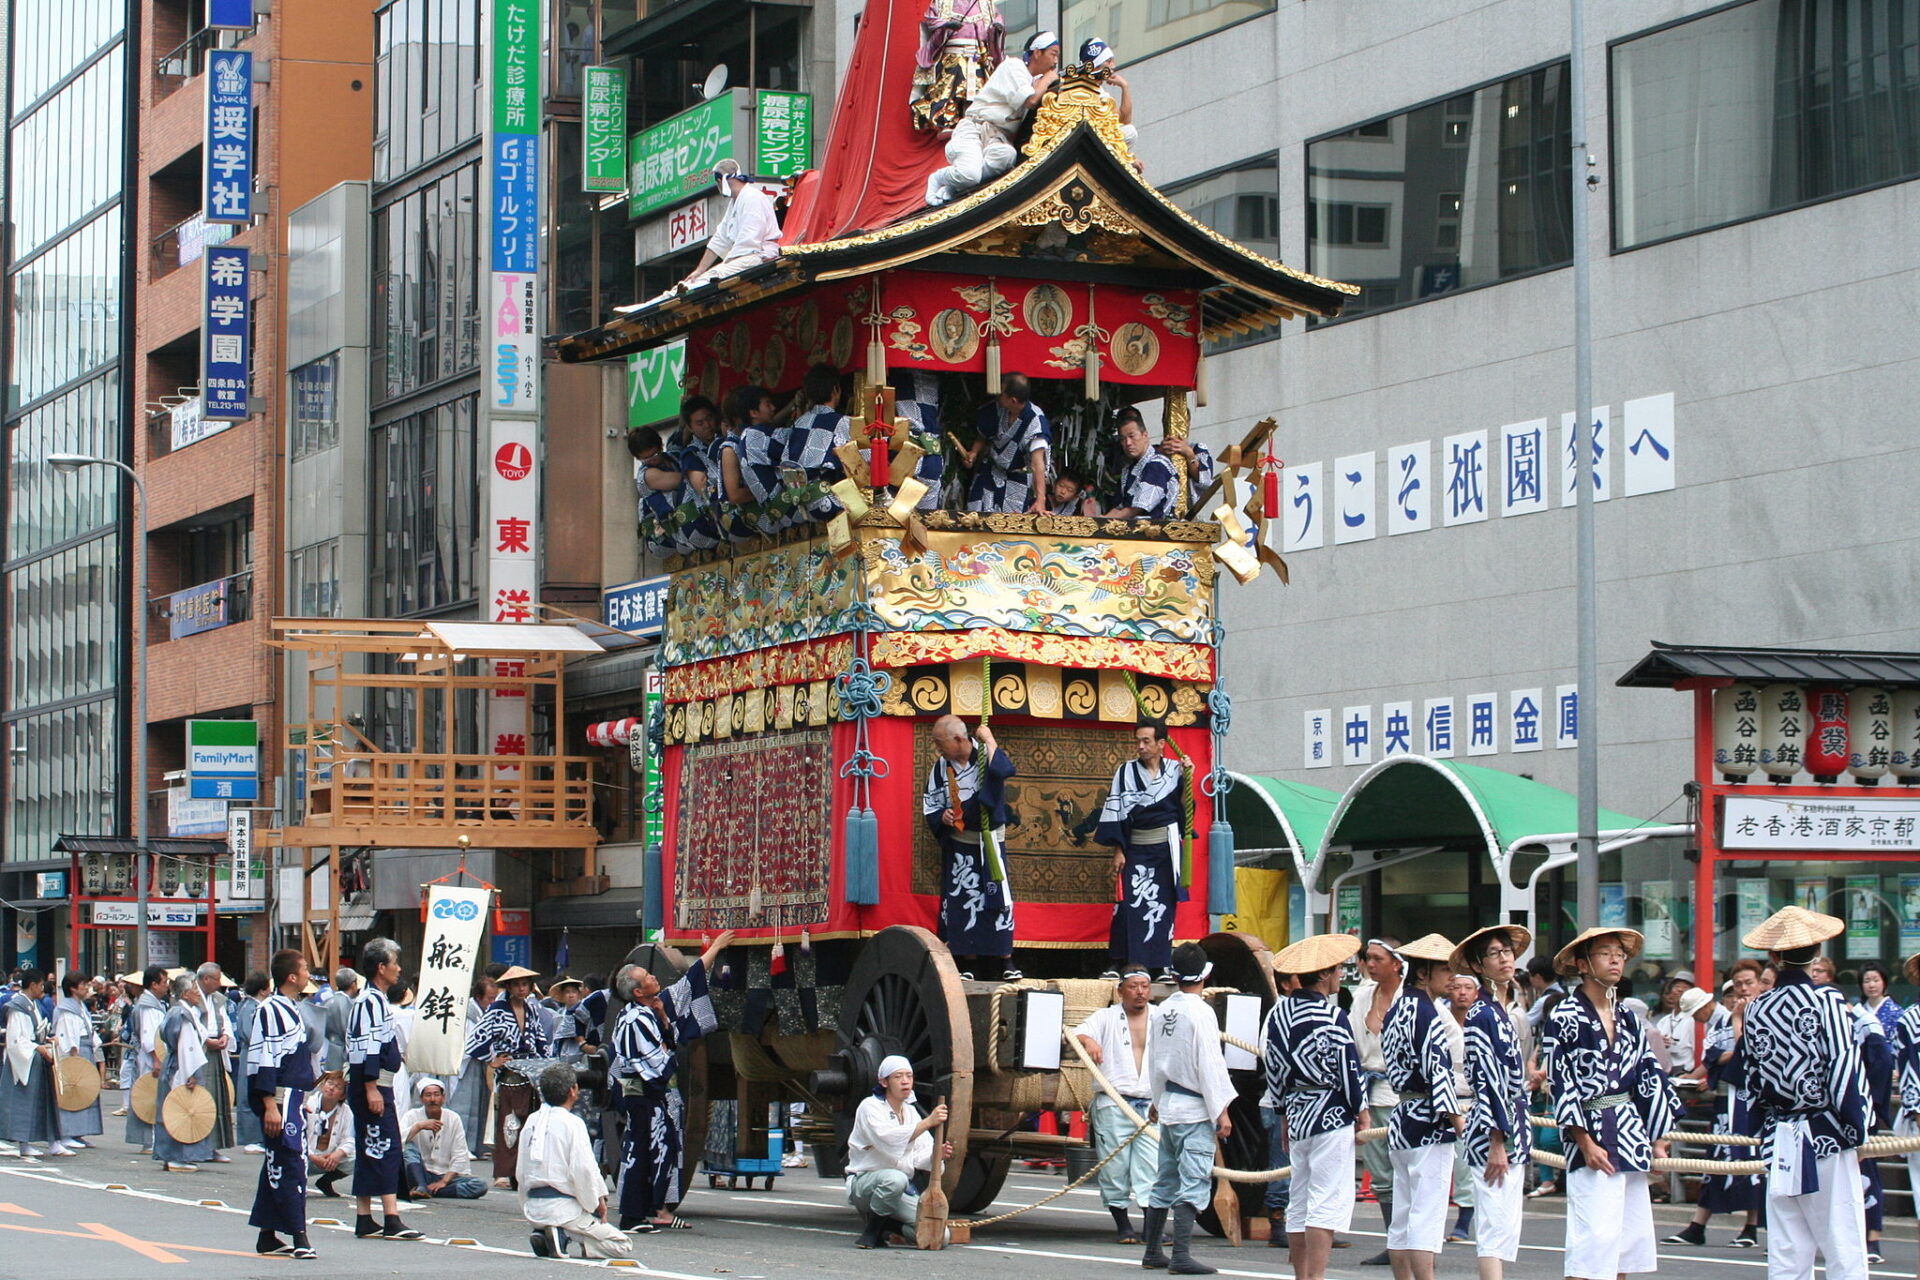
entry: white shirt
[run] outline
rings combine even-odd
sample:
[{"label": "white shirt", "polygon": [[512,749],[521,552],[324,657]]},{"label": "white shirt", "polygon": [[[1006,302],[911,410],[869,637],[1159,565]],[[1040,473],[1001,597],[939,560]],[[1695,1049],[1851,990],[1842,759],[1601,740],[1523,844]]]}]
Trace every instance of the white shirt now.
[{"label": "white shirt", "polygon": [[[422,1130],[409,1140],[419,1154],[426,1170],[436,1178],[450,1172],[457,1176],[469,1175],[471,1165],[464,1132],[464,1122],[452,1108],[443,1106],[439,1118],[441,1125],[440,1131]],[[404,1138],[415,1126],[429,1119],[425,1107],[416,1107],[405,1112],[400,1121],[400,1132]]]},{"label": "white shirt", "polygon": [[1461,1114],[1465,1114],[1472,1096],[1469,1085],[1464,1030],[1464,1025],[1456,1014],[1449,999],[1446,1007],[1440,1010],[1454,1067],[1454,1081],[1455,1097],[1461,1108]]},{"label": "white shirt", "polygon": [[[1197,994],[1181,991],[1167,997],[1149,1018],[1151,1053],[1148,1078],[1159,1120],[1169,1124],[1212,1122],[1223,1113],[1236,1094],[1225,1064],[1218,1023],[1212,1008]],[[1170,1082],[1193,1092],[1178,1092],[1168,1087]]]},{"label": "white shirt", "polygon": [[[517,1160],[520,1203],[524,1217],[538,1225],[566,1226],[584,1214],[593,1215],[608,1192],[607,1184],[598,1167],[584,1122],[569,1110],[544,1104],[529,1117],[521,1131]],[[529,1198],[535,1187],[551,1187],[563,1193],[562,1197]]]},{"label": "white shirt", "polygon": [[996,68],[969,105],[966,115],[968,119],[990,125],[1006,133],[1013,132],[1027,113],[1026,104],[1034,91],[1034,78],[1024,59],[1018,56],[1007,56]]},{"label": "white shirt", "polygon": [[885,1097],[870,1096],[859,1104],[849,1139],[848,1176],[893,1168],[910,1175],[916,1170],[931,1168],[933,1145],[931,1131],[912,1134],[922,1117],[911,1100],[903,1105],[903,1114],[897,1116]]},{"label": "white shirt", "polygon": [[1694,1065],[1694,1048],[1698,1025],[1692,1015],[1676,1011],[1661,1016],[1654,1025],[1666,1043],[1664,1064],[1671,1075],[1691,1072]]},{"label": "white shirt", "polygon": [[729,207],[707,247],[720,262],[742,257],[774,258],[777,254],[781,230],[771,198],[755,184],[747,183],[729,202]]},{"label": "white shirt", "polygon": [[[1139,1066],[1136,1070],[1130,1023],[1124,1005],[1114,1004],[1096,1011],[1073,1030],[1072,1034],[1093,1040],[1100,1047],[1100,1069],[1118,1093],[1129,1098],[1144,1098],[1149,1096],[1148,1082],[1151,1064],[1150,1044],[1142,1045]],[[1146,1010],[1147,1024],[1151,1028],[1153,1009]]]},{"label": "white shirt", "polygon": [[1369,978],[1352,987],[1352,1004],[1349,1014],[1349,1020],[1367,1091],[1366,1101],[1369,1108],[1398,1106],[1399,1097],[1385,1078],[1385,1062],[1379,1034],[1373,1031],[1366,1021],[1379,985]]},{"label": "white shirt", "polygon": [[304,1144],[306,1154],[310,1156],[328,1154],[339,1150],[348,1159],[354,1158],[356,1150],[354,1118],[344,1100],[329,1111],[322,1108],[320,1096],[317,1092],[308,1095],[306,1105],[307,1115],[305,1119]]}]

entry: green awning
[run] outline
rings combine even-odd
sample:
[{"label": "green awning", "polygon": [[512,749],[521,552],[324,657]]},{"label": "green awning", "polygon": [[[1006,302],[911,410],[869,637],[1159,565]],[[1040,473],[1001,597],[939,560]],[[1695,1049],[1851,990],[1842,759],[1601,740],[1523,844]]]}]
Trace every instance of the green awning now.
[{"label": "green awning", "polygon": [[1303,871],[1317,855],[1327,826],[1341,798],[1340,793],[1311,785],[1234,772],[1235,787],[1228,793],[1227,814],[1234,827],[1236,848],[1241,850],[1289,848],[1297,870]]},{"label": "green awning", "polygon": [[[1346,791],[1325,827],[1315,858],[1334,847],[1369,849],[1432,846],[1468,852],[1484,852],[1492,865],[1503,866],[1515,846],[1546,836],[1566,835],[1578,829],[1577,800],[1573,794],[1518,775],[1455,760],[1436,760],[1421,756],[1397,756],[1370,767]],[[1600,835],[1615,835],[1648,825],[1634,818],[1602,808],[1597,816]]]}]

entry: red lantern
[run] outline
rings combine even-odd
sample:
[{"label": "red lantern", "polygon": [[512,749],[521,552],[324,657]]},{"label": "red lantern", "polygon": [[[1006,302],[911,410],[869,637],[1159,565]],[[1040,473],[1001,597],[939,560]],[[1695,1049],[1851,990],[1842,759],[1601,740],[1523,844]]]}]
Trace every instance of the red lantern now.
[{"label": "red lantern", "polygon": [[1805,754],[1806,767],[1818,783],[1832,783],[1847,768],[1849,747],[1849,694],[1844,690],[1832,688],[1814,688],[1809,691],[1809,733]]},{"label": "red lantern", "polygon": [[1269,521],[1278,519],[1280,515],[1280,474],[1276,459],[1270,454],[1264,459],[1263,492],[1264,518]]}]

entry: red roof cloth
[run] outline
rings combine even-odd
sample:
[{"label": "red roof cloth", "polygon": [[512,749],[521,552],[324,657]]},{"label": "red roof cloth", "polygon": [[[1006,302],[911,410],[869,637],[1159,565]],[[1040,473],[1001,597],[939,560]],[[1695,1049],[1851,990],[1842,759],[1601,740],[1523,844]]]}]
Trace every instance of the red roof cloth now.
[{"label": "red roof cloth", "polygon": [[882,226],[924,206],[927,177],[945,163],[943,141],[915,129],[910,109],[925,0],[868,0],[836,104],[820,169],[799,185],[784,226],[783,244],[815,243]]}]

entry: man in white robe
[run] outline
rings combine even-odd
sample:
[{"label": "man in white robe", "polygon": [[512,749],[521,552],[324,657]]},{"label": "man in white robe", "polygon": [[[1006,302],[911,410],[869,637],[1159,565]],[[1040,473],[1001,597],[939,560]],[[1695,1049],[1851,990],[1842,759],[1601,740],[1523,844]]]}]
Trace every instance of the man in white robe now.
[{"label": "man in white robe", "polygon": [[[1166,1267],[1171,1274],[1202,1275],[1218,1271],[1194,1259],[1190,1251],[1194,1219],[1210,1200],[1215,1142],[1231,1136],[1228,1107],[1237,1094],[1225,1064],[1216,1014],[1200,995],[1212,967],[1198,943],[1184,943],[1172,955],[1180,990],[1163,1001],[1150,1020],[1149,1085],[1162,1132],[1156,1179],[1145,1210],[1146,1246],[1142,1267]],[[1171,1258],[1159,1248],[1171,1212]]]},{"label": "man in white robe", "polygon": [[1029,39],[1022,58],[1004,58],[972,100],[944,149],[947,166],[934,172],[927,181],[926,203],[939,206],[1010,171],[1019,156],[1012,142],[1023,122],[1055,82],[1060,52],[1058,35],[1044,30]]},{"label": "man in white robe", "polygon": [[579,1092],[575,1070],[557,1062],[541,1071],[537,1083],[543,1105],[528,1118],[520,1132],[517,1171],[522,1212],[534,1228],[529,1236],[533,1251],[539,1257],[563,1257],[568,1236],[579,1239],[585,1257],[607,1259],[628,1257],[633,1249],[630,1240],[606,1220],[608,1185],[598,1166],[585,1125],[571,1110]]}]

